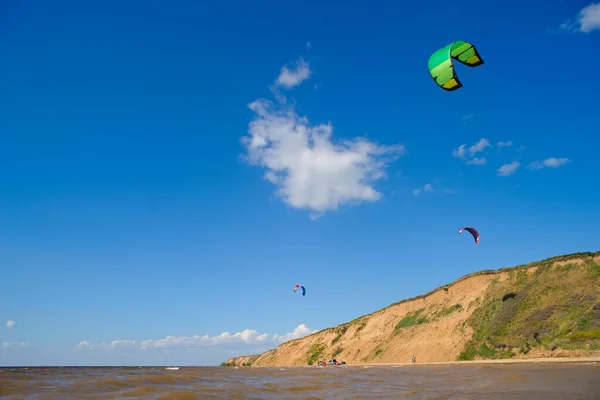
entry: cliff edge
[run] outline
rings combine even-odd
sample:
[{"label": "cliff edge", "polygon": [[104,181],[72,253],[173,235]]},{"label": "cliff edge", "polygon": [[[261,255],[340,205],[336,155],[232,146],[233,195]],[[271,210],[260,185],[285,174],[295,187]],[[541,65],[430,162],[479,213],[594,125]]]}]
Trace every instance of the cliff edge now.
[{"label": "cliff edge", "polygon": [[402,301],[333,328],[329,328],[305,337],[283,343],[278,347],[263,354],[232,358],[221,364],[228,366],[297,366],[316,365],[318,361],[327,361],[334,358],[349,364],[408,363],[414,354],[418,362],[440,362],[485,359],[557,357],[585,357],[600,356],[600,251],[559,256],[517,267],[483,271],[467,275],[446,286],[435,289],[426,294]]}]

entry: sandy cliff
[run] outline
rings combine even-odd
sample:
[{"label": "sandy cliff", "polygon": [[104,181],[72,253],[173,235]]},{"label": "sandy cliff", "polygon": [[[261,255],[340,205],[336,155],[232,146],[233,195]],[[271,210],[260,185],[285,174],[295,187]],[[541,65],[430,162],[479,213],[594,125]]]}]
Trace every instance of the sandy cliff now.
[{"label": "sandy cliff", "polygon": [[412,299],[402,301],[334,328],[329,328],[300,339],[289,341],[263,354],[229,359],[223,365],[282,366],[296,366],[315,365],[320,360],[327,361],[333,358],[351,364],[363,364],[409,362],[414,353],[418,362],[438,362],[462,360],[509,358],[600,356],[600,252],[565,255],[526,265],[494,271],[485,271],[465,276],[448,285]]}]

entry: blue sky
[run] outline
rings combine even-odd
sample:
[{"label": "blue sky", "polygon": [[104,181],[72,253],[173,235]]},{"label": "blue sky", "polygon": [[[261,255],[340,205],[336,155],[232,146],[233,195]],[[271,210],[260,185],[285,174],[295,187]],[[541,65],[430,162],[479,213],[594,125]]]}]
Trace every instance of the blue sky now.
[{"label": "blue sky", "polygon": [[[439,286],[470,272],[514,265],[565,253],[597,250],[600,237],[598,106],[600,49],[600,4],[572,0],[515,2],[433,1],[401,6],[396,2],[298,3],[233,1],[212,5],[188,2],[11,1],[0,5],[0,171],[0,261],[3,285],[0,294],[0,365],[54,365],[145,364],[214,365],[231,356],[264,351],[285,340],[346,321]],[[486,63],[478,68],[456,67],[464,87],[452,93],[437,88],[427,70],[428,55],[455,39],[474,43]],[[465,225],[478,227],[482,243],[456,231]],[[291,289],[298,282],[308,288],[305,298]]]}]

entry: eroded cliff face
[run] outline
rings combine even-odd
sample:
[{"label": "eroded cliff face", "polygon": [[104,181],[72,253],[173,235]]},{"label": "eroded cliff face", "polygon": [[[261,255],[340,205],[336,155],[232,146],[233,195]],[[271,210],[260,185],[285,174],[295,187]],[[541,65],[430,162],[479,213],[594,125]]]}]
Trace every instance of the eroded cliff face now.
[{"label": "eroded cliff face", "polygon": [[[593,331],[600,322],[600,252],[556,257],[524,266],[496,271],[485,271],[466,276],[445,287],[439,288],[425,295],[397,303],[334,328],[329,328],[303,338],[283,343],[277,348],[260,355],[233,358],[226,361],[227,365],[278,366],[297,366],[316,365],[319,360],[326,361],[334,358],[349,364],[394,363],[410,362],[414,354],[419,362],[439,362],[478,358],[561,356],[580,356],[599,355],[600,331]],[[553,305],[553,311],[541,322],[538,331],[527,331],[518,327],[526,326],[528,316],[545,309],[555,300],[563,303],[575,301],[568,291],[576,291],[581,307],[580,315],[573,314],[573,331],[559,333],[545,329],[556,318],[570,318],[571,314],[562,311],[561,304]],[[571,340],[578,331],[584,340]],[[573,344],[570,349],[565,340]],[[563,342],[556,344],[559,336]],[[552,297],[564,292],[564,296]],[[582,317],[587,323],[581,325]]]}]

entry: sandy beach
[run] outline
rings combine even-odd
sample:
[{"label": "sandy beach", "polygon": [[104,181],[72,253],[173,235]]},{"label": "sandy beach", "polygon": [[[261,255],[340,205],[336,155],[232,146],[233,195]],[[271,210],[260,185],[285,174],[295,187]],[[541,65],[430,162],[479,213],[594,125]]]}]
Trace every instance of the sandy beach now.
[{"label": "sandy beach", "polygon": [[[600,356],[598,357],[571,357],[540,358],[520,359],[506,359],[484,360],[460,361],[434,362],[419,363],[417,359],[415,366],[448,365],[463,365],[486,364],[508,364],[531,363],[535,364],[540,363],[600,363]],[[409,363],[372,363],[356,365],[357,366],[412,366],[412,363],[408,362]]]},{"label": "sandy beach", "polygon": [[237,368],[314,368],[343,367],[370,367],[393,366],[408,366],[463,365],[474,365],[497,364],[505,365],[506,364],[567,364],[600,364],[600,356],[595,357],[557,357],[535,358],[511,359],[478,360],[464,361],[420,362],[417,361],[414,365],[410,362],[402,363],[371,363],[349,364],[323,367],[319,367],[315,365],[295,366],[288,366],[284,365],[278,366],[237,366],[233,368]]}]

